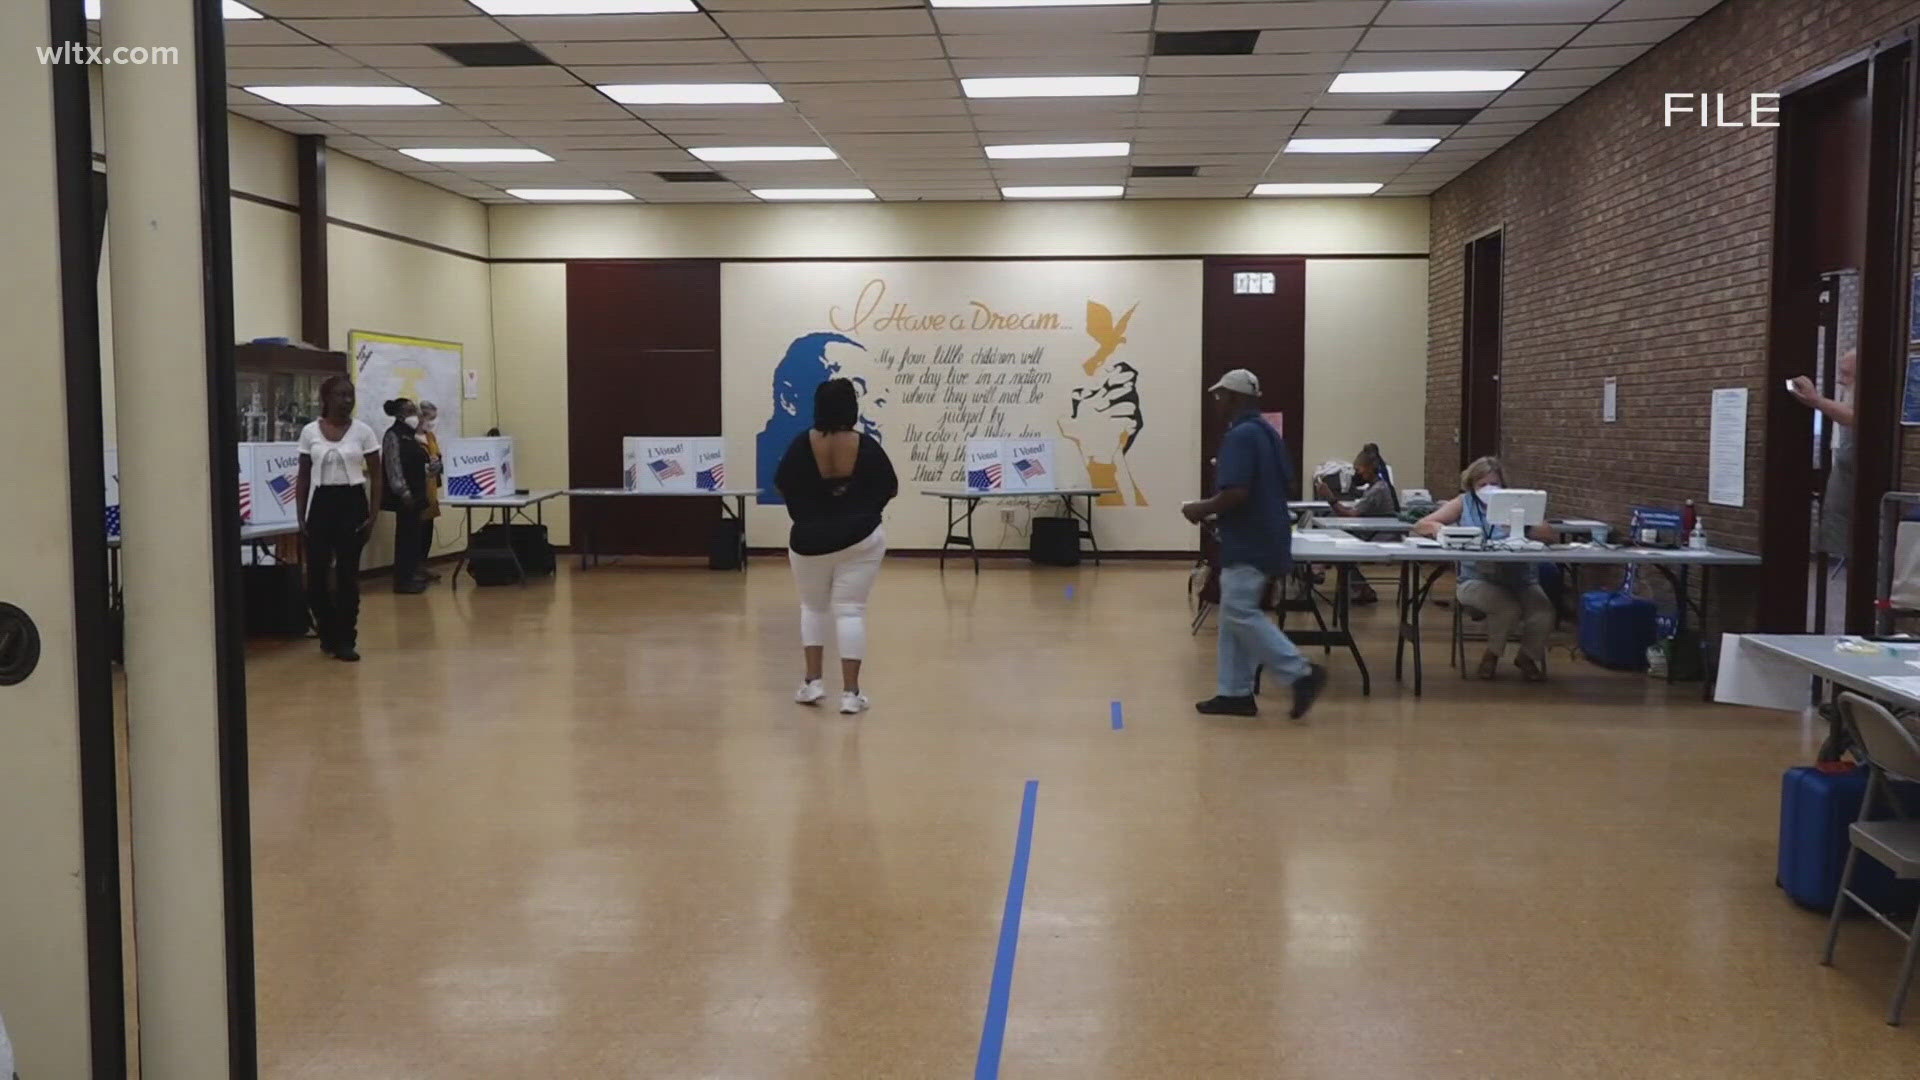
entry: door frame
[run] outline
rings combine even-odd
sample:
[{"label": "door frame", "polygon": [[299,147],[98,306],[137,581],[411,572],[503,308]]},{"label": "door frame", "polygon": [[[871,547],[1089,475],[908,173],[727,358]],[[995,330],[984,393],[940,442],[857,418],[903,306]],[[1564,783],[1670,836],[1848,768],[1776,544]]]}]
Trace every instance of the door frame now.
[{"label": "door frame", "polygon": [[[1460,409],[1456,440],[1461,470],[1480,456],[1500,454],[1503,438],[1502,411],[1505,341],[1504,306],[1506,275],[1505,244],[1506,223],[1500,222],[1468,238],[1462,251],[1462,302],[1460,393]],[[1483,417],[1492,427],[1490,439],[1476,439],[1474,375],[1477,366],[1474,355],[1476,249],[1485,242],[1497,238],[1499,266],[1493,282],[1493,298],[1498,307],[1493,345],[1492,400]],[[1474,449],[1485,444],[1486,448],[1480,453]]]}]

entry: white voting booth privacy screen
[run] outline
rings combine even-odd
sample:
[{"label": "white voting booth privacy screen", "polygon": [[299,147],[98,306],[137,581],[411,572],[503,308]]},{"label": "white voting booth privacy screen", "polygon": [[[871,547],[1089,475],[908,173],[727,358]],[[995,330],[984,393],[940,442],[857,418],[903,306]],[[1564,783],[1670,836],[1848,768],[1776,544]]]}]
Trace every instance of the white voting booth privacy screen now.
[{"label": "white voting booth privacy screen", "polygon": [[119,483],[118,456],[117,449],[107,448],[104,455],[105,492],[104,490],[106,531],[109,539],[119,539],[121,535],[121,513]]},{"label": "white voting booth privacy screen", "polygon": [[240,520],[243,525],[267,525],[290,524],[296,522],[297,481],[300,458],[298,443],[241,443],[238,448]]},{"label": "white voting booth privacy screen", "polygon": [[1056,470],[1054,439],[975,439],[968,441],[966,448],[966,488],[976,491],[1047,491],[1070,485],[1062,483]]},{"label": "white voting booth privacy screen", "polygon": [[694,437],[684,436],[664,437],[628,436],[623,439],[623,489],[636,492],[687,492],[724,490],[726,486],[725,441],[719,436]]},{"label": "white voting booth privacy screen", "polygon": [[444,469],[444,490],[450,498],[488,498],[516,493],[513,440],[509,437],[451,439],[442,441],[441,450]]}]

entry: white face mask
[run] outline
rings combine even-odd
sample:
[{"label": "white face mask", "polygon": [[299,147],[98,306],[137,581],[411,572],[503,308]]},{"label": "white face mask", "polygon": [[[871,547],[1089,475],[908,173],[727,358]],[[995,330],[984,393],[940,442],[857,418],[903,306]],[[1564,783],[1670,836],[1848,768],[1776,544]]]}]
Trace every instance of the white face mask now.
[{"label": "white face mask", "polygon": [[419,416],[415,415],[406,417],[403,422],[411,428],[418,429],[421,423]]},{"label": "white face mask", "polygon": [[432,419],[423,419],[420,424],[420,429],[427,431],[431,431],[435,429],[436,421]]},{"label": "white face mask", "polygon": [[1489,496],[1504,489],[1499,483],[1491,482],[1482,485],[1476,489],[1476,494],[1484,500]]}]

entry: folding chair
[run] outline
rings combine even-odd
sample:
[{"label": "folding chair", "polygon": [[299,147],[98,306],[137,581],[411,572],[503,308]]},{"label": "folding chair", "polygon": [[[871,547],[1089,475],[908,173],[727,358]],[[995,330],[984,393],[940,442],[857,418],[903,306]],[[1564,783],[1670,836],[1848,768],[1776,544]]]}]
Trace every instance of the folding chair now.
[{"label": "folding chair", "polygon": [[[1920,739],[1880,704],[1848,691],[1838,699],[1842,714],[1858,745],[1865,748],[1870,775],[1859,818],[1849,828],[1850,847],[1830,921],[1822,963],[1831,967],[1843,913],[1850,900],[1908,943],[1887,1016],[1888,1025],[1899,1025],[1920,944],[1920,914],[1906,931],[1849,889],[1861,853],[1887,866],[1900,881],[1920,879],[1920,822],[1910,818],[1897,792],[1887,780],[1920,781]],[[1885,793],[1895,815],[1892,819],[1873,820],[1876,795]]]}]

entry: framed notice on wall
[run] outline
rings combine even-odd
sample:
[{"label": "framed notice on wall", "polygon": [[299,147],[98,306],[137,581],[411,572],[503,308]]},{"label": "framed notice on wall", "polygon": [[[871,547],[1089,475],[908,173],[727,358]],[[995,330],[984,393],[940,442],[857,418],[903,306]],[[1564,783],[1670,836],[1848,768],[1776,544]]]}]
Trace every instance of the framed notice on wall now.
[{"label": "framed notice on wall", "polygon": [[433,402],[439,409],[438,431],[456,437],[464,433],[462,425],[463,377],[462,346],[457,343],[355,330],[349,333],[349,357],[357,394],[356,417],[368,423],[377,433],[382,433],[394,423],[383,411],[385,401],[396,398]]}]

